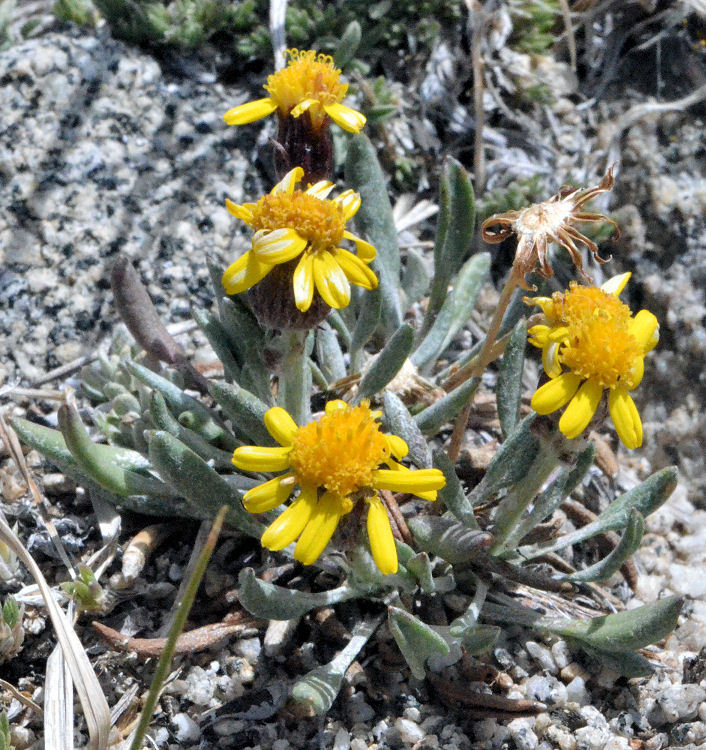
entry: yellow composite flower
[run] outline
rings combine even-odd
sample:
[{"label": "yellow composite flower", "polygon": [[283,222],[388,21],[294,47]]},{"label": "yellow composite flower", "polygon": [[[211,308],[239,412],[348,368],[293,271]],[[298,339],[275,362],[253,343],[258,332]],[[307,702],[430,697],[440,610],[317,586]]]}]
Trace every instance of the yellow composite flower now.
[{"label": "yellow composite flower", "polygon": [[411,470],[396,461],[407,454],[408,446],[399,436],[381,433],[378,421],[382,412],[371,411],[367,401],[353,407],[340,399],[327,402],[323,417],[299,428],[284,408],[274,407],[267,411],[264,418],[267,429],[280,447],[243,446],[236,449],[232,461],[238,469],[256,472],[285,472],[249,490],[244,496],[244,505],[251,513],[263,513],[283,504],[298,486],[300,493],[265,531],[260,542],[269,550],[281,550],[297,540],[294,558],[307,565],[314,563],[325,549],[342,517],[352,511],[358,501],[368,504],[367,529],[372,555],[379,569],[386,574],[396,573],[398,566],[396,547],[385,507],[377,490],[388,490],[413,494],[426,500],[436,500],[438,490],[445,486],[445,478],[438,469]]},{"label": "yellow composite flower", "polygon": [[[237,294],[250,288],[263,279],[275,266],[300,258],[292,277],[295,305],[302,312],[308,310],[312,303],[315,288],[328,306],[338,309],[350,304],[350,283],[373,290],[379,281],[368,265],[377,255],[375,247],[347,230],[346,223],[357,213],[361,202],[360,195],[351,189],[345,191],[332,200],[326,198],[335,185],[323,179],[303,191],[294,188],[304,175],[303,169],[296,166],[279,183],[256,203],[237,204],[227,199],[226,205],[230,213],[254,228],[252,248],[227,268],[221,280],[227,294]],[[356,245],[357,254],[338,246],[345,238]]]},{"label": "yellow composite flower", "polygon": [[335,68],[332,57],[312,50],[288,49],[286,53],[287,65],[282,69],[270,75],[264,88],[269,93],[268,97],[245,103],[229,110],[223,117],[228,125],[242,125],[261,119],[277,111],[281,118],[291,117],[297,118],[307,111],[314,131],[319,131],[329,118],[349,132],[359,133],[367,120],[363,114],[341,103],[348,90],[348,84],[339,82],[341,71]]},{"label": "yellow composite flower", "polygon": [[530,343],[541,349],[544,369],[550,380],[539,388],[532,397],[531,407],[540,414],[549,414],[569,404],[559,420],[559,429],[569,440],[578,437],[590,423],[602,398],[604,389],[608,389],[608,407],[619,438],[627,448],[633,449],[642,445],[642,425],[639,413],[629,392],[638,386],[644,374],[644,356],[656,346],[659,336],[659,325],[655,316],[647,310],[640,310],[634,317],[627,306],[618,299],[630,277],[630,272],[610,278],[600,287],[579,285],[572,281],[568,291],[547,297],[524,298],[527,303],[541,306],[546,321],[529,329]]}]

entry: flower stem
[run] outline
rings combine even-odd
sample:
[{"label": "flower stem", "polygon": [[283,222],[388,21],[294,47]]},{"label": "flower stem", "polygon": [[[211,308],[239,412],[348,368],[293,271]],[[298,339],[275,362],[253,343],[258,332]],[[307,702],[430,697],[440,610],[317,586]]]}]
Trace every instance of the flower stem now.
[{"label": "flower stem", "polygon": [[312,375],[309,363],[307,340],[310,331],[294,330],[287,330],[283,332],[284,356],[279,375],[279,402],[289,413],[298,425],[305,425],[310,420],[310,396],[312,384]]},{"label": "flower stem", "polygon": [[[480,377],[485,369],[499,354],[495,348],[498,333],[505,313],[516,288],[523,280],[523,274],[520,268],[514,264],[502,290],[482,347],[476,358],[453,376],[454,388],[472,377]],[[454,464],[458,457],[465,429],[473,403],[473,394],[455,422],[447,453],[450,459]]]}]

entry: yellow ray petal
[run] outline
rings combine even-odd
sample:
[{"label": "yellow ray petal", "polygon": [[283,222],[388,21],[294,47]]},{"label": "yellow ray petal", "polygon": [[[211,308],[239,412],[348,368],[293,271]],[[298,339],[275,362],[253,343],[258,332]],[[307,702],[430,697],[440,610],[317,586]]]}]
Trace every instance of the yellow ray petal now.
[{"label": "yellow ray petal", "polygon": [[304,177],[304,170],[300,167],[296,167],[291,170],[274,186],[270,192],[272,194],[283,192],[287,194],[293,193],[296,185]]},{"label": "yellow ray petal", "polygon": [[602,291],[615,296],[619,296],[627,284],[631,276],[631,272],[627,272],[612,277],[605,282],[600,287]]},{"label": "yellow ray petal", "polygon": [[350,282],[369,290],[376,288],[378,284],[378,280],[376,274],[362,260],[352,253],[342,248],[335,248],[334,255],[336,261]]},{"label": "yellow ray petal", "polygon": [[342,269],[329,252],[315,254],[313,262],[313,271],[316,288],[326,304],[335,309],[339,309],[348,305],[350,301],[350,285]]},{"label": "yellow ray petal", "polygon": [[355,243],[359,258],[366,263],[369,263],[377,257],[377,249],[371,244],[363,240],[347,230],[344,230],[343,237]]},{"label": "yellow ray petal", "polygon": [[243,503],[246,509],[252,513],[263,513],[273,509],[285,502],[293,490],[295,483],[295,478],[293,474],[289,473],[276,477],[247,491],[243,497]]},{"label": "yellow ray petal", "polygon": [[647,310],[643,309],[637,313],[630,323],[630,332],[643,349],[644,353],[651,351],[657,344],[659,340],[659,323],[655,315]]},{"label": "yellow ray petal", "polygon": [[262,229],[255,233],[252,240],[252,251],[260,262],[267,263],[271,265],[285,263],[297,257],[307,247],[307,240],[300,236],[294,229],[286,228],[272,230]]},{"label": "yellow ray petal", "polygon": [[528,329],[529,343],[538,348],[544,348],[548,343],[548,336],[550,329],[548,325],[538,324]]},{"label": "yellow ray petal", "polygon": [[348,408],[348,404],[344,401],[340,399],[334,399],[327,402],[325,406],[325,414],[329,415],[341,410]]},{"label": "yellow ray petal", "polygon": [[644,357],[639,357],[636,361],[628,376],[620,378],[620,385],[625,387],[628,390],[632,390],[638,387],[642,380],[644,375]]},{"label": "yellow ray petal", "polygon": [[310,253],[305,253],[297,265],[293,275],[293,289],[296,308],[303,312],[307,311],[312,304],[315,285],[314,283],[313,264],[314,256]]},{"label": "yellow ray petal", "polygon": [[421,469],[416,471],[387,469],[377,469],[372,472],[374,489],[384,489],[401,492],[415,493],[442,489],[446,483],[443,473],[437,469]]},{"label": "yellow ray petal", "polygon": [[360,207],[361,203],[361,198],[359,193],[351,189],[348,189],[333,199],[334,203],[342,208],[345,221],[349,220],[356,214]]},{"label": "yellow ray petal", "polygon": [[341,499],[332,492],[325,492],[319,500],[309,521],[303,531],[295,548],[294,558],[305,565],[311,565],[317,560],[330,540],[338,524],[341,514]]},{"label": "yellow ray petal", "polygon": [[640,415],[632,398],[624,388],[617,387],[610,390],[608,403],[610,413],[618,435],[622,443],[629,449],[634,449],[642,445],[643,430]]},{"label": "yellow ray petal", "polygon": [[523,297],[523,303],[530,305],[540,306],[545,316],[550,320],[554,320],[554,304],[552,298],[539,296],[537,297]]},{"label": "yellow ray petal", "polygon": [[261,539],[261,543],[265,548],[275,551],[283,549],[293,542],[302,532],[312,517],[316,504],[316,490],[310,490],[306,492],[302,491],[300,495],[266,530]]},{"label": "yellow ray petal", "polygon": [[326,199],[334,187],[334,183],[326,180],[322,180],[308,187],[305,193],[322,200]]},{"label": "yellow ray petal", "polygon": [[272,268],[271,264],[260,262],[252,251],[248,251],[227,268],[222,277],[222,284],[227,294],[231,295],[240,293],[250,288],[260,281]]},{"label": "yellow ray petal", "polygon": [[366,122],[365,116],[361,113],[351,108],[339,103],[324,105],[324,110],[334,122],[347,131],[357,133],[363,128]]},{"label": "yellow ray petal", "polygon": [[579,436],[586,428],[594,415],[603,392],[603,387],[594,380],[589,379],[583,383],[570,402],[559,421],[559,429],[566,438],[573,439]]},{"label": "yellow ray petal", "polygon": [[542,349],[542,361],[545,372],[551,378],[556,378],[561,375],[562,369],[559,360],[559,351],[561,344],[554,342],[550,342]]},{"label": "yellow ray petal", "polygon": [[395,543],[390,524],[384,505],[378,496],[368,499],[367,528],[371,552],[377,566],[383,574],[395,574],[398,569],[398,561]]},{"label": "yellow ray petal", "polygon": [[272,98],[264,98],[245,103],[229,110],[224,116],[225,122],[229,125],[243,125],[266,117],[277,109],[277,104]]},{"label": "yellow ray petal", "polygon": [[283,446],[287,447],[292,445],[293,440],[298,428],[295,422],[286,410],[281,407],[272,407],[264,414],[264,421],[266,428],[272,437]]},{"label": "yellow ray petal", "polygon": [[289,456],[291,451],[291,447],[273,447],[251,446],[242,446],[235,449],[232,460],[233,464],[240,469],[257,472],[262,471],[268,472],[281,471],[289,468]]},{"label": "yellow ray petal", "polygon": [[392,434],[387,434],[385,437],[392,455],[399,459],[403,458],[408,454],[409,450],[407,443],[399,436]]},{"label": "yellow ray petal", "polygon": [[253,218],[252,211],[250,207],[255,204],[238,205],[226,197],[226,206],[228,211],[234,216],[250,225],[252,224]]},{"label": "yellow ray petal", "polygon": [[309,109],[314,105],[319,104],[318,99],[305,99],[297,104],[294,108],[290,110],[289,114],[294,118],[298,118],[302,114]]},{"label": "yellow ray petal", "polygon": [[582,378],[574,373],[564,373],[546,383],[537,390],[534,394],[531,401],[531,406],[537,413],[545,415],[551,413],[564,406],[575,394],[581,382]]}]

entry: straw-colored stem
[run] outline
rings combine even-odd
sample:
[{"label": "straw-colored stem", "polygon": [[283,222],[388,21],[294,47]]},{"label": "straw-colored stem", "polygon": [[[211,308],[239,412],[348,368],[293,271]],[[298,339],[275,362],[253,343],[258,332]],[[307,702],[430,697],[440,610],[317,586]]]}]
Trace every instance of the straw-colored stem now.
[{"label": "straw-colored stem", "polygon": [[[454,378],[458,385],[472,377],[480,377],[485,369],[495,358],[495,345],[503,318],[513,294],[523,277],[521,270],[514,264],[501,292],[500,297],[490,324],[482,347],[476,359],[456,374]],[[465,429],[473,402],[473,396],[471,396],[455,423],[453,431],[447,452],[450,459],[454,464],[458,457]]]}]

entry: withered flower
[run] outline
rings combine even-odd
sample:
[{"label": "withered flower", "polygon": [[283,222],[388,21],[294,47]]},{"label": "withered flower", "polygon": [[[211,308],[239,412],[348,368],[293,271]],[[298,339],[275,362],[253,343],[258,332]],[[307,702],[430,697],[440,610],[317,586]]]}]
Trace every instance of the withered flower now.
[{"label": "withered flower", "polygon": [[[585,244],[599,263],[604,263],[608,260],[601,258],[596,244],[575,228],[574,223],[589,223],[608,222],[614,226],[619,237],[619,230],[615,222],[601,214],[582,211],[584,205],[598,195],[612,189],[614,182],[612,165],[598,186],[585,189],[562,187],[557,194],[546,201],[518,210],[510,210],[490,217],[484,221],[481,227],[482,238],[487,242],[495,244],[503,241],[513,234],[517,234],[518,240],[514,264],[524,278],[525,274],[535,271],[549,279],[554,273],[548,259],[548,245],[553,242],[565,248],[582,277],[590,283],[591,279],[583,270],[583,262],[576,242]],[[528,288],[523,281],[522,286]]]}]

